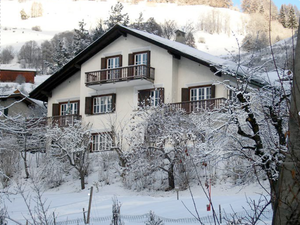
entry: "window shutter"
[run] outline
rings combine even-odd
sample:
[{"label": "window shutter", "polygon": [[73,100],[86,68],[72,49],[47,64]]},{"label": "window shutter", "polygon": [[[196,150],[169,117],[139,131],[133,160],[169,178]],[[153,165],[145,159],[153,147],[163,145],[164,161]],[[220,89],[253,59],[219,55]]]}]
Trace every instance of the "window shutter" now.
[{"label": "window shutter", "polygon": [[148,51],[147,52],[147,66],[150,67],[150,60],[151,54],[150,53],[152,52]]},{"label": "window shutter", "polygon": [[92,97],[86,97],[85,100],[85,114],[92,114]]},{"label": "window shutter", "polygon": [[139,101],[139,105],[140,107],[145,106],[149,106],[150,104],[149,97],[150,99],[150,90],[140,90],[138,94]]},{"label": "window shutter", "polygon": [[117,56],[119,57],[119,67],[122,67],[122,55]]},{"label": "window shutter", "polygon": [[[131,66],[129,65],[134,65],[134,54],[129,54],[128,57],[128,65]],[[128,70],[128,74],[127,75],[128,77],[132,77],[134,73],[133,74],[134,68],[133,67],[129,67]]]},{"label": "window shutter", "polygon": [[181,95],[181,100],[182,102],[189,101],[190,101],[190,92],[189,88],[182,88]]},{"label": "window shutter", "polygon": [[106,62],[106,58],[101,58],[101,69],[106,69],[107,67]]},{"label": "window shutter", "polygon": [[211,98],[215,98],[215,85],[212,85],[211,88]]},{"label": "window shutter", "polygon": [[160,88],[159,91],[160,89],[160,104],[163,104],[164,102],[164,88]]},{"label": "window shutter", "polygon": [[59,104],[53,104],[52,107],[52,116],[59,116],[60,115],[59,108]]},{"label": "window shutter", "polygon": [[113,113],[116,109],[116,94],[112,94],[112,111]]},{"label": "window shutter", "polygon": [[128,65],[134,65],[134,54],[129,54],[128,57]]}]

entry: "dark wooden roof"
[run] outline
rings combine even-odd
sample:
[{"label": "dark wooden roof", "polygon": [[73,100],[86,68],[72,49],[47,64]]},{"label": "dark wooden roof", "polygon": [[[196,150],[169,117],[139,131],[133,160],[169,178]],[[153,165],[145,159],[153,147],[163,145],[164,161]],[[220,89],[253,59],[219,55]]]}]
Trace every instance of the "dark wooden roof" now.
[{"label": "dark wooden roof", "polygon": [[43,101],[48,101],[48,96],[51,96],[51,91],[60,84],[66,80],[80,70],[81,65],[92,57],[107,46],[113,42],[121,36],[126,36],[129,34],[153,44],[165,49],[176,58],[184,57],[196,62],[204,65],[210,67],[212,71],[217,70],[211,66],[209,62],[198,58],[192,55],[183,52],[165,43],[155,40],[147,35],[143,35],[143,32],[135,32],[135,30],[120,25],[116,25],[108,31],[80,53],[71,60],[64,66],[45,81],[30,93],[29,97]]}]

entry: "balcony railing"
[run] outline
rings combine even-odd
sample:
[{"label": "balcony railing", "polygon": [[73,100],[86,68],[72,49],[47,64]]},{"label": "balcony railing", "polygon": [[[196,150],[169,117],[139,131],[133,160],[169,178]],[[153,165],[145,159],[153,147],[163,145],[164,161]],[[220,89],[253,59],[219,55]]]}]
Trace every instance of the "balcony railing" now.
[{"label": "balcony railing", "polygon": [[145,79],[149,80],[153,82],[155,77],[155,69],[146,65],[132,65],[134,66],[123,67],[111,69],[105,69],[97,71],[87,72],[86,73],[86,84],[87,86],[91,85],[108,83],[115,82],[127,81],[135,79]]},{"label": "balcony railing", "polygon": [[171,103],[169,104],[170,110],[176,110],[181,109],[185,111],[188,113],[195,112],[210,111],[218,109],[220,109],[221,105],[225,103],[226,99],[224,98],[215,98],[211,99],[208,99],[196,101],[190,101],[175,103]]},{"label": "balcony railing", "polygon": [[64,115],[60,116],[53,116],[48,118],[48,124],[49,126],[53,126],[58,125],[60,127],[65,127],[69,125],[74,125],[75,121],[81,120],[81,115]]}]

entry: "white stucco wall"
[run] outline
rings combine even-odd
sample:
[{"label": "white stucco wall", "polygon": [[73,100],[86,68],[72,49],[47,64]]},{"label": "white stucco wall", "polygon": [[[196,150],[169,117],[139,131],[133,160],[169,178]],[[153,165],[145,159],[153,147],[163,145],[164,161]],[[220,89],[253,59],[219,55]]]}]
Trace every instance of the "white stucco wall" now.
[{"label": "white stucco wall", "polygon": [[[52,97],[48,98],[48,112],[47,114],[50,118],[52,115],[52,104],[55,103],[65,102],[70,101],[79,100],[80,98],[80,82],[81,84],[80,76],[80,72],[78,72],[52,90]],[[80,110],[80,114],[82,113]]]}]

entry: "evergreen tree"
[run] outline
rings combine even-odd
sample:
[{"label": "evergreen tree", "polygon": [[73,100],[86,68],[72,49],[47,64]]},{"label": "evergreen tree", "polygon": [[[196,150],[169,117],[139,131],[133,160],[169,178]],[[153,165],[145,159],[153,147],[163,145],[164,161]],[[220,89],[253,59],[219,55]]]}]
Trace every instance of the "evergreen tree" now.
[{"label": "evergreen tree", "polygon": [[79,29],[74,29],[75,34],[73,38],[74,38],[73,44],[74,54],[75,56],[88,46],[91,42],[91,37],[88,30],[85,29],[85,26],[86,24],[83,19],[82,21],[79,22]]},{"label": "evergreen tree", "polygon": [[296,16],[295,11],[293,7],[290,7],[289,13],[288,14],[287,23],[287,27],[291,29],[296,29],[298,26],[298,21]]},{"label": "evergreen tree", "polygon": [[285,6],[283,5],[281,5],[280,11],[278,19],[279,23],[280,22],[285,29],[287,25],[286,22],[286,17]]},{"label": "evergreen tree", "polygon": [[162,36],[162,29],[160,25],[155,21],[154,17],[150,17],[147,21],[147,22],[144,23],[144,31],[160,36]]},{"label": "evergreen tree", "polygon": [[91,37],[93,42],[94,41],[96,40],[100,37],[105,33],[105,29],[104,31],[102,20],[100,20],[97,27],[91,32]]},{"label": "evergreen tree", "polygon": [[64,41],[59,40],[58,46],[56,48],[52,56],[52,59],[53,63],[49,63],[47,62],[48,65],[50,70],[50,73],[54,73],[55,72],[65,65],[72,57],[72,53],[71,55],[68,49],[65,45]]},{"label": "evergreen tree", "polygon": [[251,5],[252,1],[250,0],[243,0],[241,6],[243,12],[246,13],[250,13],[251,11]]},{"label": "evergreen tree", "polygon": [[143,14],[144,13],[140,12],[139,16],[134,23],[129,26],[135,29],[142,30],[144,30],[144,24],[143,20],[144,22]]},{"label": "evergreen tree", "polygon": [[128,13],[126,13],[122,14],[123,6],[119,1],[116,5],[111,7],[111,11],[108,19],[104,21],[104,23],[107,27],[107,29],[109,29],[113,27],[114,25],[119,24],[126,26],[128,26],[129,22],[129,18]]}]

